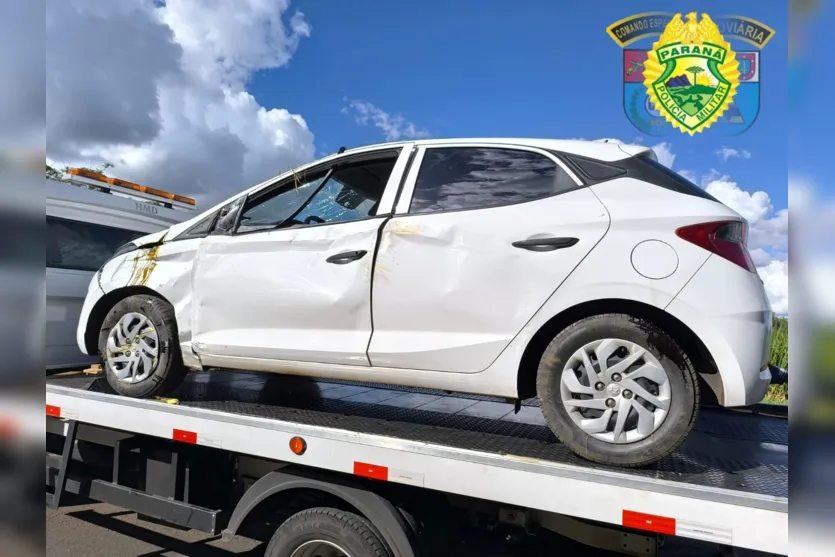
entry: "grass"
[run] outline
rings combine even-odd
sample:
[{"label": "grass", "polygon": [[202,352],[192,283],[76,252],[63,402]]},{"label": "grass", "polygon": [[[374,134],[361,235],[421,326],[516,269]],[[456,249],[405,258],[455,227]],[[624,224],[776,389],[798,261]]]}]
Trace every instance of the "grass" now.
[{"label": "grass", "polygon": [[[782,318],[774,317],[773,325],[772,340],[770,363],[784,369],[788,370],[788,319]],[[763,401],[763,402],[775,404],[788,404],[788,383],[781,385],[771,385]]]},{"label": "grass", "polygon": [[781,385],[771,385],[763,401],[763,402],[773,404],[788,404],[788,383]]}]

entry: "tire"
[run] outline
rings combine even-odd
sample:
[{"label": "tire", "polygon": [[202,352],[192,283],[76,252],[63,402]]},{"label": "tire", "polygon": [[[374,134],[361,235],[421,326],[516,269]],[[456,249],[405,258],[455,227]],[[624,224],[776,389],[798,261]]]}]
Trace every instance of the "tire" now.
[{"label": "tire", "polygon": [[[670,454],[682,444],[693,428],[698,413],[699,385],[694,367],[686,354],[668,334],[649,321],[624,314],[603,314],[582,319],[560,332],[545,349],[537,371],[537,392],[543,414],[549,427],[557,438],[577,455],[595,463],[625,467],[640,467],[649,465]],[[591,386],[577,355],[582,348],[606,339],[616,339],[632,346],[616,353],[629,359],[630,350],[641,348],[646,351],[621,377],[619,382],[599,382],[603,390]],[[653,412],[653,420],[644,420],[645,430],[622,434],[615,443],[614,430],[618,423],[618,411],[624,408],[627,419],[623,431],[636,424],[639,417],[636,403]],[[660,394],[655,399],[663,404],[665,396],[669,406],[663,421],[654,417],[663,415],[663,407],[650,405],[638,394],[641,389],[628,390],[638,382],[647,395]],[[569,410],[563,400],[568,398],[571,405],[589,404],[578,399],[587,397],[598,398],[603,407],[599,410]],[[598,424],[606,424],[607,431],[584,431],[575,420],[581,418],[581,411],[589,419],[600,417]],[[647,383],[646,372],[636,373],[636,367],[650,362],[657,383]],[[603,417],[610,399],[613,406],[610,420]],[[614,368],[619,359],[608,359],[606,368]],[[568,372],[580,377],[576,384],[569,379]],[[572,389],[575,384],[583,394],[575,396]],[[590,359],[593,368],[600,373],[599,364]],[[600,439],[611,433],[611,439]],[[606,346],[619,346],[613,342]],[[604,380],[605,372],[598,377]],[[648,433],[653,426],[658,428]]]},{"label": "tire", "polygon": [[[145,398],[157,396],[165,396],[181,384],[187,372],[180,355],[176,321],[173,308],[165,301],[157,297],[145,295],[135,295],[122,300],[113,307],[104,320],[99,337],[99,349],[108,383],[118,394],[134,398]],[[108,353],[108,338],[122,319],[127,319],[128,315],[144,317],[156,332],[156,364],[151,366],[147,376],[131,384],[119,378],[116,368],[121,364],[113,363]],[[143,366],[140,371],[145,372],[147,368]]]},{"label": "tire", "polygon": [[[320,507],[298,512],[286,520],[277,530],[271,539],[265,553],[265,557],[321,557],[342,556],[344,552],[351,557],[391,557],[391,554],[374,527],[364,518],[356,514],[331,508]],[[308,549],[318,542],[329,551],[304,553],[304,549]],[[343,553],[335,552],[334,546],[341,549]]]}]

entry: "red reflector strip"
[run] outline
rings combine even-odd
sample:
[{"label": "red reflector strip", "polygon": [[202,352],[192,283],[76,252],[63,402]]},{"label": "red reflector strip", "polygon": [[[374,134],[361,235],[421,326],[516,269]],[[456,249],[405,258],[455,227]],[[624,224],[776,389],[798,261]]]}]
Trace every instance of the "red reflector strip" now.
[{"label": "red reflector strip", "polygon": [[48,405],[46,405],[46,415],[54,417],[60,417],[61,415],[61,411],[60,407]]},{"label": "red reflector strip", "polygon": [[191,444],[197,444],[197,433],[178,429],[174,429],[172,436],[173,440]]},{"label": "red reflector strip", "polygon": [[388,480],[388,468],[384,466],[379,466],[371,464],[359,462],[354,462],[354,474],[360,476],[372,479],[386,481]]},{"label": "red reflector strip", "polygon": [[676,520],[672,518],[624,510],[622,517],[622,525],[629,528],[638,529],[668,535],[676,535]]}]

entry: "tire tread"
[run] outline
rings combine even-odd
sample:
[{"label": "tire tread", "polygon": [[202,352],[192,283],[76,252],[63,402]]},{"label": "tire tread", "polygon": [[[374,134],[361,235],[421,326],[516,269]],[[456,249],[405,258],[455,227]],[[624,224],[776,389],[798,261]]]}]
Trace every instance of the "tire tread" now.
[{"label": "tire tread", "polygon": [[[168,338],[158,340],[168,352],[164,367],[160,361],[153,374],[144,381],[131,385],[121,384],[105,367],[108,384],[121,395],[147,398],[166,395],[179,386],[188,372],[181,358],[175,310],[167,301],[155,296],[144,294],[139,294],[122,299],[109,311],[103,322],[99,337],[99,354],[104,359],[104,348],[109,331],[124,313],[140,308],[151,318],[159,333],[160,326],[164,326]],[[143,389],[129,389],[142,384]]]},{"label": "tire tread", "polygon": [[[698,418],[699,408],[700,387],[697,373],[690,357],[671,336],[650,320],[623,313],[608,313],[587,317],[577,321],[560,331],[544,350],[537,372],[537,392],[541,407],[551,430],[560,441],[582,458],[599,464],[612,465],[624,468],[635,468],[644,467],[672,454],[690,434]],[[627,321],[646,333],[655,335],[654,345],[664,344],[667,349],[663,355],[668,358],[676,358],[674,362],[684,376],[685,381],[692,390],[695,403],[687,423],[674,440],[661,449],[657,443],[649,450],[645,451],[645,457],[637,461],[632,461],[614,456],[608,458],[591,449],[587,442],[576,442],[571,431],[564,431],[570,428],[580,433],[588,439],[588,435],[578,430],[574,424],[565,424],[557,423],[555,405],[562,404],[558,389],[549,388],[550,377],[555,371],[550,364],[557,359],[556,353],[565,339],[601,320],[606,320],[613,324],[621,323]]]},{"label": "tire tread", "polygon": [[275,534],[271,539],[265,552],[265,557],[285,557],[278,554],[278,546],[283,536],[304,525],[309,522],[320,520],[324,517],[338,524],[340,528],[350,531],[353,535],[363,543],[365,552],[362,557],[391,557],[391,553],[386,546],[377,530],[367,519],[354,513],[328,507],[314,507],[297,513],[288,518],[277,530]]}]

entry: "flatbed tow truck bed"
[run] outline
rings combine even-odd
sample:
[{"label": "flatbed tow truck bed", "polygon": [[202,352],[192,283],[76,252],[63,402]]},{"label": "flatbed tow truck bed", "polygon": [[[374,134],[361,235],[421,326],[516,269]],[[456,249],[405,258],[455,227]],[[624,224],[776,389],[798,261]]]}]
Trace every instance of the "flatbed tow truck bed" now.
[{"label": "flatbed tow truck bed", "polygon": [[[248,511],[288,480],[281,472],[299,470],[301,475],[327,473],[329,478],[353,478],[367,485],[394,484],[496,504],[502,522],[530,529],[533,523],[570,536],[585,543],[633,554],[655,554],[657,536],[676,536],[716,543],[721,547],[788,555],[788,421],[784,415],[759,408],[740,410],[702,408],[698,422],[682,449],[646,469],[625,469],[595,465],[578,458],[556,440],[545,424],[535,399],[524,401],[519,412],[502,399],[403,387],[225,371],[191,374],[171,399],[137,400],[114,395],[103,378],[76,373],[48,377],[46,391],[47,432],[67,440],[62,454],[47,455],[47,484],[55,489],[47,501],[56,507],[62,491],[78,492],[178,524],[228,536],[235,534]],[[115,448],[113,480],[74,481],[67,463],[72,462],[75,437],[83,428],[120,432],[124,438],[165,440],[172,446],[203,446],[217,452],[262,459],[280,466],[270,479],[260,478],[246,490],[232,512],[195,506],[174,489],[125,487],[118,479],[120,448]],[[415,555],[396,530],[383,525],[382,529],[393,555]]]}]

